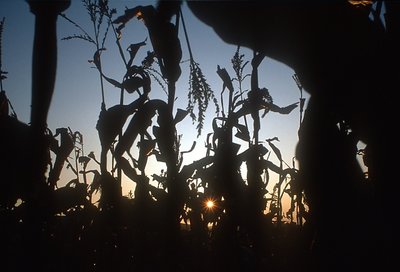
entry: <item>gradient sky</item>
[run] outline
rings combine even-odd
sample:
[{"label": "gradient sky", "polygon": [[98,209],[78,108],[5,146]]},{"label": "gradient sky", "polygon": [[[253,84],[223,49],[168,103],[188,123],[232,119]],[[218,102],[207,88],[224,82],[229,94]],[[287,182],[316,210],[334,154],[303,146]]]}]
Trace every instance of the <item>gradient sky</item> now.
[{"label": "gradient sky", "polygon": [[[57,24],[58,28],[58,58],[56,84],[48,119],[48,126],[53,132],[60,127],[68,127],[83,134],[85,155],[93,150],[98,158],[100,154],[100,143],[95,126],[100,112],[101,98],[99,75],[96,69],[92,69],[88,60],[92,59],[95,49],[93,44],[80,40],[61,40],[61,38],[74,34],[79,34],[77,28],[59,16]],[[34,16],[29,10],[29,5],[23,0],[0,0],[0,19],[5,17],[2,45],[2,56],[3,70],[8,71],[8,78],[2,83],[20,121],[29,122],[30,118],[31,92],[31,64],[34,29]],[[184,4],[182,9],[194,58],[199,64],[218,100],[222,89],[222,81],[216,73],[217,67],[225,68],[233,78],[234,74],[230,61],[236,50],[236,45],[227,45],[215,34],[211,28],[201,23]],[[285,65],[266,57],[259,68],[259,87],[267,87],[276,105],[285,106],[299,101],[300,91],[292,78],[293,70]],[[299,125],[299,107],[290,114],[284,115],[269,113],[262,119],[260,141],[277,136],[281,142],[274,142],[281,150],[284,160],[291,166],[297,139],[297,132]],[[177,126],[178,134],[183,134],[181,150],[189,150],[193,141],[197,141],[196,149],[185,157],[184,165],[205,156],[204,144],[207,133],[211,131],[211,122],[215,110],[211,102],[201,137],[197,138],[196,124],[188,117]],[[111,32],[102,57],[104,73],[117,80],[121,80],[125,72],[124,65],[118,53],[113,35]],[[128,23],[121,41],[124,50],[129,44],[143,41],[149,35],[142,22],[135,19]],[[71,6],[65,11],[66,15],[84,28],[87,32],[92,33],[91,22],[80,0],[72,0]],[[189,77],[189,61],[181,64],[182,74],[177,84],[177,100],[174,108],[186,108]],[[122,15],[125,7],[132,8],[138,5],[154,4],[156,1],[141,1],[111,0],[109,6],[117,9],[117,16]],[[119,104],[119,90],[105,82],[105,100],[107,108]],[[158,85],[153,83],[151,97],[165,100],[168,98]],[[189,56],[182,27],[179,32],[183,53],[182,61],[188,60]],[[147,175],[165,168],[164,164],[151,160],[147,170]],[[152,50],[150,41],[140,52],[134,61],[141,61],[148,50]],[[64,170],[59,186],[64,182],[68,182],[73,172],[69,170]],[[133,182],[124,180],[124,195],[132,188]],[[137,98],[137,94],[125,94],[125,102],[128,103]],[[240,51],[246,56],[246,60],[251,60],[252,52],[245,48]],[[245,90],[250,87],[250,77],[244,83]],[[96,168],[95,163],[90,163],[88,168]],[[270,159],[276,163],[275,156],[271,154]],[[304,97],[308,100],[308,93],[303,93]],[[239,141],[246,148],[247,143]],[[247,73],[251,72],[249,63]]]}]

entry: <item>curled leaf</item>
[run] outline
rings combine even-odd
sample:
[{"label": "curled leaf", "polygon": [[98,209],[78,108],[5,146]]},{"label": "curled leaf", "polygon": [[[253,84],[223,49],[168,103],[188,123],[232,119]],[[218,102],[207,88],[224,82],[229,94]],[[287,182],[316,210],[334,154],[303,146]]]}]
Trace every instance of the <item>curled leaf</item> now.
[{"label": "curled leaf", "polygon": [[138,51],[142,46],[146,45],[147,37],[145,40],[139,43],[134,44],[130,44],[126,51],[128,51],[130,56],[130,60],[128,61],[128,65],[126,66],[130,67],[133,62],[134,59]]},{"label": "curled leaf", "polygon": [[268,105],[270,110],[274,112],[277,112],[281,114],[288,114],[294,110],[292,109],[294,109],[298,106],[299,102],[295,102],[297,103],[294,103],[285,107],[280,107],[274,104],[272,104]]},{"label": "curled leaf", "polygon": [[138,143],[139,151],[138,166],[139,170],[143,172],[146,166],[148,157],[149,157],[154,149],[156,144],[156,141],[154,140],[142,140]]},{"label": "curled leaf", "polygon": [[271,142],[275,140],[276,140],[280,141],[279,140],[277,137],[273,137],[275,138],[265,140],[267,141],[269,145],[272,149],[279,160],[282,162],[282,156],[280,150]]},{"label": "curled leaf", "polygon": [[128,93],[139,92],[139,88],[143,88],[144,93],[149,93],[151,86],[150,88],[151,83],[150,78],[148,74],[144,69],[143,67],[135,66],[136,65],[129,67],[125,76],[125,78],[122,84],[122,86]]},{"label": "curled leaf", "polygon": [[218,64],[217,67],[217,73],[223,81],[223,88],[225,88],[225,87],[232,93],[234,92],[233,83],[232,85],[232,80],[225,68],[222,68],[222,70]]},{"label": "curled leaf", "polygon": [[189,112],[186,110],[184,110],[179,108],[178,107],[177,112],[174,119],[174,123],[176,124],[180,122],[187,116]]},{"label": "curled leaf", "polygon": [[145,96],[142,96],[128,105],[116,105],[111,107],[107,110],[103,110],[100,112],[99,119],[97,123],[96,128],[99,132],[99,136],[102,147],[108,149],[111,145],[115,138],[121,130],[125,123],[128,116],[137,110],[144,102],[146,98]]}]

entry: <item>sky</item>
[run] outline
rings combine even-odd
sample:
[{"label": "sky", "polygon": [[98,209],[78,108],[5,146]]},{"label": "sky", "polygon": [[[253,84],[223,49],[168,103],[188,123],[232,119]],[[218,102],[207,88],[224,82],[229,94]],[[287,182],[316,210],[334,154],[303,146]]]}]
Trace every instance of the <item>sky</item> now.
[{"label": "sky", "polygon": [[[57,21],[58,53],[56,81],[54,93],[48,116],[48,127],[54,132],[59,127],[70,127],[72,131],[78,131],[83,135],[85,155],[92,151],[100,158],[100,141],[95,127],[100,113],[101,97],[99,74],[88,61],[93,58],[95,48],[93,44],[80,40],[62,40],[62,38],[75,34],[79,34],[79,30],[60,16]],[[2,38],[2,69],[8,72],[7,77],[3,82],[3,87],[20,121],[28,123],[30,119],[31,91],[31,72],[34,29],[34,16],[29,10],[29,5],[23,0],[0,0],[0,19],[6,17]],[[218,101],[222,87],[222,81],[217,74],[217,65],[227,70],[230,75],[234,77],[231,61],[237,46],[227,44],[220,39],[211,28],[198,20],[184,4],[182,10],[194,59],[199,64]],[[266,57],[259,68],[259,86],[267,88],[276,105],[283,107],[299,101],[300,92],[293,78],[294,72],[290,67]],[[284,159],[291,167],[298,138],[297,133],[299,126],[299,107],[287,116],[270,112],[262,119],[260,140],[276,137],[281,141],[273,143],[281,150]],[[204,129],[200,137],[197,137],[196,126],[189,117],[177,125],[177,134],[183,134],[181,150],[189,150],[195,140],[197,144],[195,150],[184,157],[184,165],[199,159],[205,156],[205,137],[211,130],[211,124],[215,110],[211,101],[209,110],[206,114]],[[106,75],[117,80],[122,79],[125,69],[117,48],[113,34],[110,32],[105,46],[107,50],[102,53],[103,70]],[[175,109],[180,108],[185,109],[187,105],[187,94],[189,87],[189,61],[189,55],[182,27],[179,32],[183,55],[181,65],[182,73],[177,83]],[[141,42],[149,36],[147,30],[141,21],[131,20],[124,31],[121,43],[124,50],[129,44]],[[71,5],[64,13],[81,26],[89,33],[93,33],[90,19],[80,0],[72,0]],[[136,6],[154,4],[155,1],[110,0],[109,6],[117,10],[117,16],[123,15],[125,7],[132,8]],[[120,90],[105,82],[105,101],[107,109],[119,103]],[[147,174],[156,173],[165,168],[164,164],[155,161],[153,155],[146,170]],[[167,99],[166,95],[157,84],[152,83],[151,98]],[[74,177],[72,171],[65,168],[58,186]],[[147,42],[146,46],[139,51],[136,61],[141,61],[147,51],[152,50],[151,43]],[[123,178],[123,191],[124,195],[134,188],[133,182]],[[248,48],[242,48],[240,53],[245,54],[245,60],[251,61],[252,53]],[[136,99],[137,95],[125,93],[125,103],[129,103]],[[250,77],[244,83],[244,90],[250,87]],[[275,156],[271,153],[270,160],[278,164]],[[97,167],[92,161],[87,168],[92,169]],[[308,101],[309,95],[304,90],[303,97]],[[247,147],[246,143],[239,140],[237,142]],[[250,63],[246,71],[251,74]],[[269,183],[274,184],[277,180]]]}]

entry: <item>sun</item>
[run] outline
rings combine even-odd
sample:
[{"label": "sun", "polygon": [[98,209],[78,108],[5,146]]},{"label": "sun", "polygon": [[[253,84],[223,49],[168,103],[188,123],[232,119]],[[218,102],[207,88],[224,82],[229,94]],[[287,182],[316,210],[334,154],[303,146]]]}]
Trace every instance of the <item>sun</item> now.
[{"label": "sun", "polygon": [[211,199],[207,199],[205,202],[205,207],[209,210],[213,210],[211,209],[215,208],[215,201]]}]

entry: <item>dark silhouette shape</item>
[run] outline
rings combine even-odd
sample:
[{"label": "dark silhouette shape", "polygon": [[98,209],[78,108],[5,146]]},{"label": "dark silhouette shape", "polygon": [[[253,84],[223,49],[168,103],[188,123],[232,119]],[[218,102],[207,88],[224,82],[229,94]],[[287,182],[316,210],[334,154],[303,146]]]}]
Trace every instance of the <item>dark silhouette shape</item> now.
[{"label": "dark silhouette shape", "polygon": [[[50,144],[50,148],[56,155],[56,159],[54,164],[49,174],[48,182],[50,187],[53,189],[57,187],[57,180],[58,182],[63,167],[65,162],[72,151],[74,147],[74,143],[72,137],[69,133],[68,128],[60,128],[56,130],[56,134],[53,136],[53,140]],[[60,134],[60,146],[55,139]]]},{"label": "dark silhouette shape", "polygon": [[[301,175],[310,200],[319,246],[318,252],[322,254],[321,260],[327,261],[320,267],[338,270],[342,265],[361,266],[366,256],[359,252],[345,256],[354,247],[359,250],[366,244],[359,241],[346,241],[338,229],[345,228],[353,234],[360,229],[348,221],[330,226],[324,214],[328,214],[335,209],[337,193],[334,189],[336,185],[342,184],[346,188],[357,188],[362,180],[360,171],[355,160],[355,145],[359,139],[367,144],[369,153],[369,180],[373,181],[378,207],[374,210],[382,216],[380,229],[372,237],[364,236],[370,243],[371,253],[374,247],[380,248],[382,253],[374,264],[378,266],[394,263],[394,254],[399,235],[395,230],[395,224],[389,219],[397,210],[395,201],[398,185],[390,174],[397,164],[396,160],[390,159],[393,152],[397,154],[398,149],[393,144],[392,130],[397,121],[396,100],[394,96],[399,70],[395,68],[400,55],[396,47],[397,43],[395,38],[400,29],[398,17],[399,4],[392,1],[385,2],[387,11],[385,30],[377,12],[369,19],[371,5],[363,6],[354,5],[347,1],[337,1],[329,4],[323,1],[298,1],[294,2],[264,1],[187,1],[189,8],[201,20],[212,27],[225,42],[247,47],[284,63],[294,69],[303,87],[311,94],[312,100],[305,117],[306,128],[300,130],[297,156],[300,161]],[[346,219],[351,221],[351,209],[358,207],[360,201],[351,190],[345,192],[345,199],[349,201],[342,209]],[[343,122],[351,129],[354,139],[349,142],[340,133],[336,127]],[[323,166],[323,150],[331,146],[336,149],[327,166]],[[337,170],[328,178],[331,168]],[[377,1],[377,9],[381,8],[382,2]],[[382,231],[386,233],[386,237],[380,237]],[[331,260],[329,256],[339,256]],[[374,222],[367,222],[369,227]]]},{"label": "dark silhouette shape", "polygon": [[47,126],[47,116],[51,101],[54,89],[57,60],[57,47],[56,24],[58,14],[68,8],[70,4],[69,0],[57,1],[49,1],[29,0],[28,2],[32,13],[35,14],[35,32],[33,49],[32,70],[32,94],[31,117],[31,126],[32,130],[31,135],[33,151],[29,154],[32,156],[32,163],[30,171],[33,179],[43,183],[45,168],[44,161],[44,154],[47,148],[46,143],[43,142],[42,137]]},{"label": "dark silhouette shape", "polygon": [[[155,55],[158,60],[161,72],[167,81],[169,90],[168,103],[171,113],[173,108],[173,104],[175,97],[175,84],[181,74],[181,69],[179,63],[182,56],[182,52],[177,30],[178,24],[169,23],[168,17],[164,18],[163,14],[159,14],[157,9],[152,6],[138,6],[132,9],[126,9],[124,15],[119,17],[112,22],[120,25],[117,30],[120,32],[124,27],[127,22],[136,16],[140,19],[143,19],[149,33],[150,39],[152,43]],[[171,15],[177,15],[179,10],[175,9],[176,10],[171,10],[173,14]]]},{"label": "dark silhouette shape", "polygon": [[8,104],[8,99],[5,92],[3,90],[0,94],[0,103],[2,107],[2,111],[0,114],[0,127],[1,131],[0,135],[1,153],[1,158],[0,171],[2,174],[1,183],[2,189],[0,192],[0,206],[11,209],[15,204],[19,198],[24,199],[30,196],[35,185],[27,171],[23,171],[20,169],[29,169],[29,164],[31,163],[26,156],[26,150],[29,150],[30,146],[30,141],[29,136],[31,132],[30,126],[20,121],[15,117],[9,115]]},{"label": "dark silhouette shape", "polygon": [[[361,92],[357,84],[369,95],[372,88],[379,87],[388,95],[394,81],[382,82],[382,76],[391,81],[391,67],[384,66],[388,56],[398,58],[393,53],[396,43],[392,38],[399,23],[391,12],[396,5],[389,4],[386,33],[378,22],[369,22],[367,9],[356,9],[345,2],[326,6],[319,3],[294,5],[298,10],[283,4],[264,2],[219,3],[204,12],[202,3],[188,3],[205,20],[211,20],[221,36],[229,41],[254,49],[250,89],[245,99],[239,82],[239,92],[235,92],[231,78],[226,70],[218,66],[217,73],[221,78],[228,91],[227,111],[222,106],[222,117],[213,118],[213,133],[208,134],[206,157],[182,167],[182,154],[193,151],[180,151],[176,125],[192,111],[179,109],[172,115],[175,81],[179,76],[180,45],[176,34],[180,2],[163,1],[155,8],[128,9],[122,19],[129,17],[131,12],[145,11],[152,43],[156,52],[149,52],[141,67],[132,65],[136,52],[144,43],[133,44],[128,49],[131,58],[125,62],[127,71],[121,82],[107,77],[101,68],[100,53],[104,48],[97,48],[93,60],[102,78],[128,94],[140,94],[133,102],[105,108],[104,99],[97,127],[102,146],[100,163],[91,152],[87,157],[75,155],[75,167],[66,158],[75,147],[77,134],[83,142],[81,133],[60,128],[53,137],[45,124],[55,67],[53,58],[48,79],[39,77],[33,87],[45,90],[36,94],[44,103],[35,106],[33,125],[24,124],[9,114],[5,92],[0,92],[0,142],[6,163],[0,165],[1,182],[0,199],[0,242],[6,246],[5,262],[1,261],[1,270],[26,270],[25,266],[43,271],[72,271],[78,269],[86,271],[164,270],[175,271],[274,271],[313,270],[318,271],[359,270],[390,267],[396,244],[394,226],[391,222],[376,221],[376,214],[387,216],[395,210],[394,205],[382,210],[395,199],[385,199],[383,195],[393,196],[398,192],[386,190],[385,185],[391,181],[384,171],[396,165],[386,157],[392,152],[389,141],[380,142],[391,136],[388,130],[376,131],[372,129],[390,129],[394,124],[380,121],[395,121],[394,110],[380,103],[372,104],[377,97],[361,97],[363,105],[353,105]],[[258,86],[258,67],[265,56],[271,56],[295,67],[303,84],[312,95],[299,131],[300,139],[297,151],[301,169],[283,168],[283,158],[276,143],[277,138],[267,139],[264,147],[258,135],[262,124],[259,111],[287,114],[297,107],[297,103],[282,108],[274,104],[268,89]],[[149,100],[150,84],[150,64],[159,52],[161,73],[168,81],[168,103],[161,100]],[[48,23],[51,27],[50,39],[54,42],[55,11],[52,7],[66,8],[51,1],[29,1],[42,21],[38,22],[39,28]],[[137,185],[133,196],[123,197],[118,179],[108,171],[105,158],[110,150],[118,168]],[[283,224],[282,195],[287,194],[297,203],[300,225]],[[148,159],[152,154],[167,166],[167,171],[152,176],[163,188],[152,187],[145,172]],[[356,142],[361,139],[368,143],[363,160],[369,168],[370,180],[365,179],[356,159]],[[61,188],[55,189],[65,160],[77,177]],[[199,94],[210,95],[204,76],[191,56],[191,72],[198,73],[192,81],[201,85]],[[269,169],[281,176],[269,199],[265,199]],[[108,9],[107,1],[97,1],[92,6],[110,18],[116,12]],[[383,65],[374,78],[365,77],[370,62],[374,65]],[[238,46],[234,68],[240,82],[240,70],[247,64],[240,61]],[[279,166],[263,158],[268,152],[267,146],[280,162]],[[240,154],[234,137],[244,141],[250,147]],[[369,181],[374,181],[374,197],[363,194]],[[91,203],[91,195],[100,188],[101,194],[97,207]],[[179,229],[182,218],[191,220],[191,230]],[[86,169],[91,158],[98,163],[101,171]],[[215,208],[207,210],[202,206],[208,197],[214,200]],[[129,150],[138,139],[138,156],[134,159]],[[375,56],[374,47],[388,49],[381,58]],[[247,167],[247,180],[241,176],[240,167],[245,162]],[[313,25],[309,18],[323,21],[336,24]],[[51,165],[47,185],[43,173],[47,166]],[[251,136],[245,117],[253,121],[253,131]],[[50,149],[57,156],[53,165],[49,160]],[[90,173],[95,175],[89,187],[85,176]],[[310,210],[306,212],[303,204],[303,190]],[[46,43],[41,28],[37,40]],[[366,125],[363,118],[371,118],[377,122]],[[123,134],[122,128],[131,114],[131,120]],[[344,37],[349,38],[349,44],[344,45],[339,41]],[[168,21],[174,14],[177,21],[175,26]],[[33,150],[32,156],[22,156],[25,150]],[[288,175],[291,179],[289,190],[284,180]],[[271,206],[267,215],[263,214],[268,201]],[[328,44],[313,34],[330,39]],[[79,174],[84,174],[84,183],[79,183]],[[345,26],[336,25],[341,16]],[[385,231],[386,239],[380,239],[381,230]],[[157,114],[157,125],[150,123]],[[54,43],[49,44],[54,57]],[[312,257],[308,249],[311,245],[314,251]],[[124,158],[125,153],[131,157],[131,162]],[[78,162],[84,165],[81,172],[78,168]],[[119,133],[119,144],[113,145]],[[60,132],[60,145],[55,138]],[[348,53],[347,48],[360,50]],[[295,37],[301,44],[293,43]],[[30,171],[19,171],[27,167]],[[243,117],[245,124],[239,122]]]},{"label": "dark silhouette shape", "polygon": [[[29,125],[22,123],[13,116],[2,114],[0,122],[1,126],[2,165],[0,172],[5,174],[2,183],[4,182],[6,191],[2,191],[1,200],[1,211],[12,210],[18,210],[9,221],[5,220],[5,235],[14,227],[20,230],[19,235],[23,242],[19,244],[20,248],[19,254],[20,262],[14,264],[13,270],[21,270],[25,267],[36,270],[41,270],[45,266],[41,261],[41,254],[47,246],[41,244],[40,236],[43,230],[42,223],[48,219],[55,202],[46,183],[45,174],[49,161],[49,142],[46,134],[47,124],[47,116],[54,88],[57,59],[56,21],[59,13],[64,10],[70,5],[70,1],[49,1],[29,0],[28,3],[31,11],[35,16],[35,31],[32,61],[32,90],[31,121]],[[6,262],[2,263],[6,271],[12,268],[8,266],[14,262],[16,254],[12,252],[13,248],[7,249]],[[23,201],[17,209],[17,200]],[[13,245],[11,239],[6,245]],[[24,222],[23,226],[16,222]],[[3,71],[1,76],[3,80]]]}]

